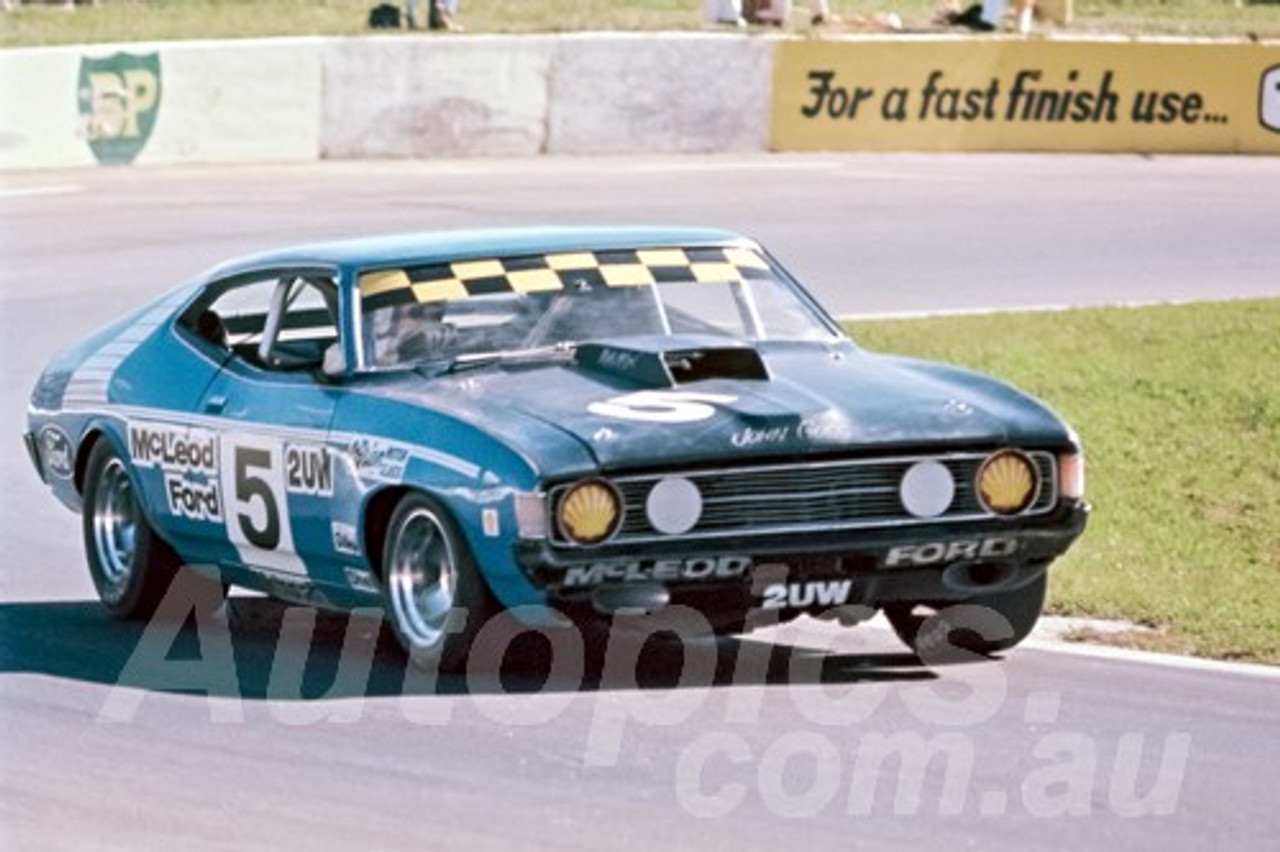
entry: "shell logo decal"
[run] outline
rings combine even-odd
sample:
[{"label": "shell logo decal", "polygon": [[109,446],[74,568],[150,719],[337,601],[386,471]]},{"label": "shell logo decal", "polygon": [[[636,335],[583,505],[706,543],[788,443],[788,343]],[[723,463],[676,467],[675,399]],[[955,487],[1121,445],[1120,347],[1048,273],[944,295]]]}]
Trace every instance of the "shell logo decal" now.
[{"label": "shell logo decal", "polygon": [[1030,460],[1018,451],[1003,451],[992,456],[983,466],[978,475],[978,491],[984,505],[995,514],[1006,515],[1016,515],[1025,510],[1034,499],[1038,485],[1038,475]]},{"label": "shell logo decal", "polygon": [[594,544],[605,540],[614,533],[621,519],[619,501],[613,490],[600,480],[589,480],[573,487],[561,501],[558,514],[561,527],[565,534],[574,541],[581,544]]}]

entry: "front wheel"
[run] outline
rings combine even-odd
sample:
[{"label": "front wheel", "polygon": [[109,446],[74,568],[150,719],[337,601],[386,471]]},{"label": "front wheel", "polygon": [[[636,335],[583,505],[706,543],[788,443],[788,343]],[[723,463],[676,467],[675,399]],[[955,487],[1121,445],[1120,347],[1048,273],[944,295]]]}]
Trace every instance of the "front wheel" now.
[{"label": "front wheel", "polygon": [[391,623],[398,640],[415,665],[455,672],[463,668],[473,639],[497,606],[482,578],[478,575],[466,544],[447,515],[422,494],[412,494],[402,499],[390,521],[383,551],[383,576],[384,594]]},{"label": "front wheel", "polygon": [[884,612],[898,637],[913,650],[921,648],[924,641],[938,648],[942,640],[951,647],[987,655],[1014,648],[1030,634],[1042,613],[1047,587],[1047,572],[1041,572],[1035,579],[1017,588],[975,597],[959,603],[954,611],[957,617],[948,619],[950,607],[940,608],[937,614],[920,612],[920,605],[897,603],[886,606]]},{"label": "front wheel", "polygon": [[153,531],[141,507],[137,491],[126,465],[105,439],[93,446],[88,462],[82,517],[87,562],[99,599],[118,618],[145,618],[153,614],[169,588],[181,564],[177,554]]}]

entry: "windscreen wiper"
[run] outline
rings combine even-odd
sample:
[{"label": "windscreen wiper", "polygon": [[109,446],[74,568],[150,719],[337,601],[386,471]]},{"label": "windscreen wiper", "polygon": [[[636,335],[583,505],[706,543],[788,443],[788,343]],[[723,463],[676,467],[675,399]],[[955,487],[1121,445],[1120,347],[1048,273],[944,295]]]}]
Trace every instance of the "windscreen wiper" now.
[{"label": "windscreen wiper", "polygon": [[573,342],[560,342],[549,345],[525,349],[463,354],[456,357],[438,372],[443,374],[460,372],[466,370],[498,364],[538,363],[548,361],[567,361],[571,360],[577,347]]}]

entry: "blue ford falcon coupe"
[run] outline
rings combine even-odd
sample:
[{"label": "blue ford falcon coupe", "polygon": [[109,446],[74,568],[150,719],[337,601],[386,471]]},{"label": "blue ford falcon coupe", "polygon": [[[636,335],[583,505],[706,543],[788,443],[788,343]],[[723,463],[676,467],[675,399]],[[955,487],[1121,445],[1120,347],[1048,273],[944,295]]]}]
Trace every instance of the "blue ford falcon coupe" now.
[{"label": "blue ford falcon coupe", "polygon": [[102,603],[121,618],[151,614],[183,566],[293,602],[340,609],[381,605],[402,645],[419,664],[458,668],[487,618],[505,608],[536,630],[687,606],[719,633],[854,606],[881,609],[909,644],[929,611],[976,603],[999,615],[995,630],[964,633],[953,641],[985,654],[1014,646],[1030,632],[1042,610],[1048,566],[1082,533],[1086,518],[1081,447],[1072,430],[1042,404],[1001,383],[954,367],[862,351],[761,245],[717,230],[555,228],[431,233],[301,247],[235,261],[179,287],[56,356],[31,394],[26,444],[38,472],[58,499],[81,514],[88,566]]}]

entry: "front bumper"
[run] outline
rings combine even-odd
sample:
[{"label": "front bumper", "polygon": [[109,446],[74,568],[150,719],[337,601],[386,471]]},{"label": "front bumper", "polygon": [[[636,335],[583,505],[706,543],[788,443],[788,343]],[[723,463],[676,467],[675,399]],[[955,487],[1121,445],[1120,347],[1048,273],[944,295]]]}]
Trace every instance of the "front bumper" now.
[{"label": "front bumper", "polygon": [[28,431],[23,433],[23,439],[29,457],[34,467],[42,482],[48,482],[41,457],[38,441],[34,433]]},{"label": "front bumper", "polygon": [[842,586],[840,603],[876,606],[898,601],[946,602],[970,599],[979,594],[1015,588],[1035,579],[1083,533],[1090,509],[1084,502],[1066,501],[1049,515],[1013,521],[994,520],[963,524],[940,524],[830,532],[819,535],[750,537],[713,541],[682,542],[678,540],[626,547],[560,548],[543,541],[519,543],[516,555],[518,564],[533,584],[546,592],[549,602],[569,610],[593,606],[599,611],[600,589],[613,590],[628,586],[662,589],[669,603],[689,605],[704,612],[743,613],[759,605],[772,589],[797,587],[804,605],[786,607],[811,613],[819,604],[803,602],[804,583],[849,580],[847,589]]}]

